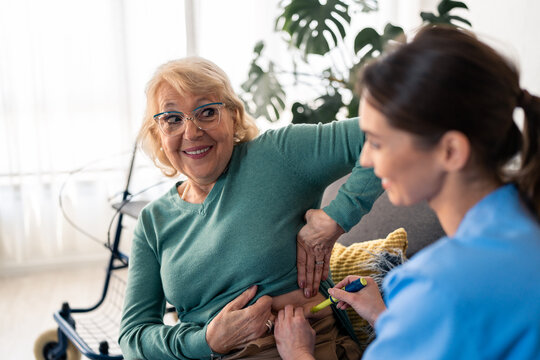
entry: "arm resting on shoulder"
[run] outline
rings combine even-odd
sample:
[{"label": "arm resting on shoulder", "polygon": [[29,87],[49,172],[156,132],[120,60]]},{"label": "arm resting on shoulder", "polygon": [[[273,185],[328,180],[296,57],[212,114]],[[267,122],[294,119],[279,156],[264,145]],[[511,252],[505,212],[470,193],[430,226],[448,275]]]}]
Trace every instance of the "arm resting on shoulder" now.
[{"label": "arm resting on shoulder", "polygon": [[[350,172],[351,174],[346,183],[342,185],[335,199],[322,210],[308,210],[305,216],[306,224],[300,231],[297,237],[297,253],[298,285],[303,288],[306,298],[315,295],[319,287],[320,281],[327,278],[329,270],[329,260],[333,246],[340,235],[349,230],[360,221],[361,217],[369,212],[375,201],[383,191],[380,180],[375,176],[373,169],[360,167],[358,160],[365,141],[365,134],[359,129],[358,119],[351,119],[331,123],[306,130],[305,133],[314,132],[309,138],[316,141],[310,148],[310,155],[304,154],[299,150],[291,152],[303,157],[295,171],[323,190],[334,181]],[[303,141],[297,140],[296,144],[299,148]],[[308,138],[303,140],[308,143]],[[324,264],[319,263],[324,260]]]}]

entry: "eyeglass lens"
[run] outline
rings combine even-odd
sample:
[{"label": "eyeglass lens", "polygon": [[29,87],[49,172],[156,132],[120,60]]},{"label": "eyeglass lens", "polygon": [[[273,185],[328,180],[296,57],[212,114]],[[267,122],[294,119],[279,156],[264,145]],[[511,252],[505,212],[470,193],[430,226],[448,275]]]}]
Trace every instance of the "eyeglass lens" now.
[{"label": "eyeglass lens", "polygon": [[174,134],[182,130],[188,120],[192,120],[199,129],[206,130],[210,129],[218,125],[220,118],[219,104],[210,104],[199,108],[194,112],[192,113],[192,117],[188,117],[186,114],[179,112],[167,112],[157,117],[159,125],[163,132],[168,135]]}]

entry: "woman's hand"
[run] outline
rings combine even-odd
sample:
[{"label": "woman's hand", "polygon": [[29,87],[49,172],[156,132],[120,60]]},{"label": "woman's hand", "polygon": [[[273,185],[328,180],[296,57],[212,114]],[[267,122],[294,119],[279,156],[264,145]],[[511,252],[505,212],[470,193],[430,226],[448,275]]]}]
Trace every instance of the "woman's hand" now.
[{"label": "woman's hand", "polygon": [[304,289],[304,295],[308,298],[317,294],[321,280],[326,280],[329,272],[329,265],[332,248],[339,237],[345,232],[336,222],[321,209],[312,209],[307,211],[305,217],[306,221],[306,225],[302,227],[297,236],[297,259],[298,281],[299,286]]},{"label": "woman's hand", "polygon": [[254,304],[245,308],[244,307],[255,295],[257,291],[257,286],[252,286],[225,306],[213,320],[209,324],[207,328],[206,337],[207,343],[214,352],[225,354],[234,349],[240,348],[251,341],[261,337],[269,332],[269,328],[266,324],[268,320],[272,321],[276,318],[271,312],[271,307],[272,301],[270,296],[263,296],[257,300]]},{"label": "woman's hand", "polygon": [[315,332],[307,321],[304,316],[303,307],[294,308],[294,305],[287,305],[284,309],[280,310],[277,317],[274,334],[276,341],[278,351],[283,360],[291,359],[296,360],[309,360],[314,359],[313,355],[315,346]]},{"label": "woman's hand", "polygon": [[349,275],[329,290],[330,295],[340,300],[336,306],[339,309],[344,310],[350,306],[363,318],[369,322],[371,326],[373,326],[378,317],[386,308],[378,287],[374,280],[370,277],[364,277],[367,281],[367,285],[361,290],[357,292],[347,292],[341,289],[353,281],[361,277]]}]

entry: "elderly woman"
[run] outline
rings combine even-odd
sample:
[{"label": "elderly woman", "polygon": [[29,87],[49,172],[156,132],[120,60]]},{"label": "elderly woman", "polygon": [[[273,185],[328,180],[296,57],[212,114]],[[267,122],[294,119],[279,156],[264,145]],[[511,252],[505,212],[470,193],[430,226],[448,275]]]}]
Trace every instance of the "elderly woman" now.
[{"label": "elderly woman", "polygon": [[[362,165],[373,166],[394,205],[410,205],[426,199],[436,213],[448,236],[418,253],[407,263],[393,270],[384,281],[385,305],[374,280],[368,279],[367,287],[356,293],[348,293],[340,289],[358,277],[348,277],[328,291],[339,300],[337,308],[352,307],[375,327],[376,338],[363,355],[365,359],[540,359],[540,201],[540,99],[521,89],[517,69],[494,50],[466,31],[438,26],[425,28],[411,41],[368,66],[363,75],[364,92],[361,107],[361,126],[368,139],[360,159]],[[302,310],[288,306],[278,314],[275,336],[283,359],[312,359],[313,339],[312,329],[304,319]],[[524,131],[519,130],[512,117],[516,106],[525,112]],[[507,164],[519,154],[522,161],[509,168]]]},{"label": "elderly woman", "polygon": [[[321,301],[332,284],[322,273],[332,245],[338,235],[352,227],[369,209],[382,190],[372,170],[355,166],[364,141],[356,119],[340,121],[325,125],[298,125],[267,132],[257,137],[257,129],[233,91],[227,76],[215,64],[200,58],[188,58],[167,63],[160,67],[147,87],[147,111],[140,134],[142,145],[158,167],[168,176],[184,175],[188,179],[180,182],[142,211],[135,231],[130,261],[129,277],[119,341],[125,357],[131,359],[215,358],[228,354],[226,358],[279,358],[271,331],[275,314],[289,303],[308,310]],[[317,356],[324,359],[355,358],[359,356],[358,347],[345,330],[351,330],[343,313],[328,309],[309,319],[317,334]],[[322,210],[310,210],[318,207],[325,187],[352,170],[352,175],[333,202]],[[179,323],[173,326],[164,325],[163,318],[166,301],[177,309]],[[300,276],[296,266],[297,243],[296,236],[300,232],[299,261],[302,271]],[[317,291],[322,276],[321,292]]]}]

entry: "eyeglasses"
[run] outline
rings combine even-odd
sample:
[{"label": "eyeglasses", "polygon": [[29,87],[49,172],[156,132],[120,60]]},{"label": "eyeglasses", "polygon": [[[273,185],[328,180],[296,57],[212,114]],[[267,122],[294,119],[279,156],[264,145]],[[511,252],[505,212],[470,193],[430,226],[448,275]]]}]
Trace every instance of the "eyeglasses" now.
[{"label": "eyeglasses", "polygon": [[177,111],[171,111],[159,113],[153,116],[153,117],[162,133],[167,136],[174,136],[179,134],[185,129],[187,121],[190,120],[201,130],[208,130],[216,127],[220,122],[220,109],[224,104],[220,102],[204,104],[196,108],[191,112],[192,116],[190,118],[184,113]]}]

